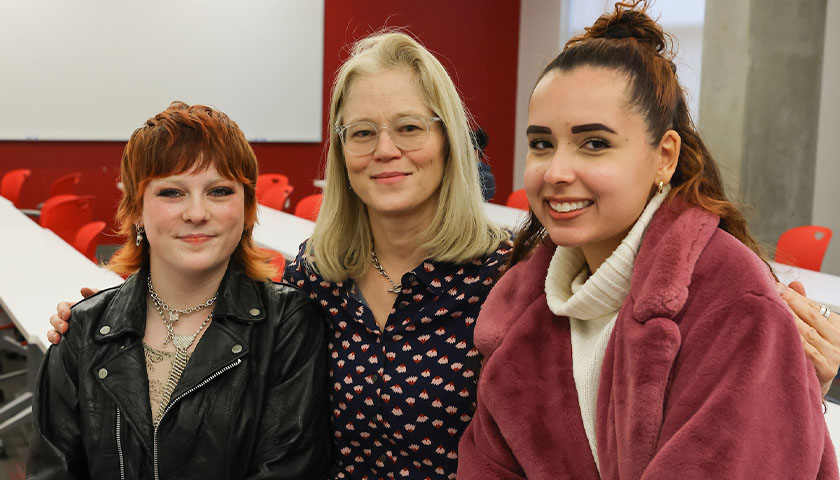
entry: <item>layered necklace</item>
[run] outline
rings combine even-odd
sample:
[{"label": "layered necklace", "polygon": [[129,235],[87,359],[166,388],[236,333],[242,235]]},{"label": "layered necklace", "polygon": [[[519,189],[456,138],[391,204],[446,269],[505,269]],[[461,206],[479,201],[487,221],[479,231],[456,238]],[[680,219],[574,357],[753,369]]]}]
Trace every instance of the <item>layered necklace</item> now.
[{"label": "layered necklace", "polygon": [[154,289],[150,274],[147,279],[148,292],[167,330],[167,335],[162,344],[164,348],[171,341],[176,350],[175,357],[166,383],[164,387],[158,412],[153,421],[156,427],[169,403],[171,395],[178,383],[188,362],[188,349],[212,318],[212,309],[193,335],[178,335],[174,333],[174,325],[179,319],[181,315],[185,315],[211,307],[217,299],[218,292],[210,299],[196,306],[184,309],[176,309],[171,307],[159,297]]},{"label": "layered necklace", "polygon": [[393,281],[391,277],[387,274],[384,268],[380,262],[376,254],[374,246],[372,247],[371,254],[371,258],[374,266],[381,275],[386,278],[388,282],[392,285],[393,288],[387,289],[388,292],[398,294],[401,292],[401,285],[400,285]]}]

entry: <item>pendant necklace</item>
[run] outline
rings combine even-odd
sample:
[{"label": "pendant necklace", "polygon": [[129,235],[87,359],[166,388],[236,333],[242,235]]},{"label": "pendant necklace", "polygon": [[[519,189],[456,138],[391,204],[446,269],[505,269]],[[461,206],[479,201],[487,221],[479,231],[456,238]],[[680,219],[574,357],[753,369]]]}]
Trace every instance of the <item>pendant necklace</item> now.
[{"label": "pendant necklace", "polygon": [[375,248],[372,246],[371,254],[371,258],[373,263],[375,267],[381,275],[385,277],[392,286],[393,287],[387,290],[388,292],[398,294],[401,292],[401,286],[392,280],[390,276],[386,273],[375,252]]},{"label": "pendant necklace", "polygon": [[[211,310],[193,335],[175,335],[174,330],[174,324],[180,316],[202,310],[213,305],[217,298],[218,292],[211,298],[199,305],[185,309],[175,309],[171,307],[158,296],[153,287],[150,275],[147,282],[149,294],[167,330],[167,336],[163,343],[164,348],[170,340],[177,351],[176,352],[168,378],[164,386],[158,412],[153,421],[154,426],[157,426],[165,411],[168,406],[171,396],[181,377],[188,361],[188,350],[202,330],[208,324],[212,317]],[[163,313],[168,312],[168,316]]]}]

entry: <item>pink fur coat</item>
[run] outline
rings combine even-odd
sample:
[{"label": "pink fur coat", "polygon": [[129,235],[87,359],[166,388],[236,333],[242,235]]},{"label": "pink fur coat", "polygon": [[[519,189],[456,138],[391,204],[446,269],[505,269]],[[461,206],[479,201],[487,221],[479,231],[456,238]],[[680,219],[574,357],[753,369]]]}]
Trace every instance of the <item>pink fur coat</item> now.
[{"label": "pink fur coat", "polygon": [[[766,264],[733,237],[718,228],[719,218],[697,208],[683,208],[677,199],[661,206],[645,234],[633,271],[630,293],[621,308],[605,354],[598,395],[596,425],[601,478],[609,479],[657,479],[838,478],[837,462],[824,420],[819,385],[812,365],[806,360],[793,319],[778,295]],[[478,410],[460,442],[458,479],[597,479],[599,475],[584,432],[573,376],[569,319],[555,316],[547,306],[544,289],[545,275],[554,247],[540,246],[530,258],[513,267],[495,286],[484,305],[475,330],[475,342],[485,358],[478,389]]]}]

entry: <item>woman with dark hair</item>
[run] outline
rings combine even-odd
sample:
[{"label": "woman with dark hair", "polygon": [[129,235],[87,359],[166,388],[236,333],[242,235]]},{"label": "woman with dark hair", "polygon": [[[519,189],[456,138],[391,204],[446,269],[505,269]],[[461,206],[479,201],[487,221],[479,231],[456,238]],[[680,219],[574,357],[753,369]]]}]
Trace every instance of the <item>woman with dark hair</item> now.
[{"label": "woman with dark hair", "polygon": [[529,223],[517,237],[509,270],[490,293],[477,322],[474,341],[485,357],[478,392],[478,410],[460,442],[458,478],[598,479],[603,478],[838,478],[836,459],[824,421],[818,380],[806,359],[797,330],[739,210],[726,199],[715,163],[692,124],[661,27],[645,14],[645,2],[619,3],[583,34],[570,40],[561,54],[546,67],[531,96],[527,132],[529,147],[524,178],[532,213]]},{"label": "woman with dark hair", "polygon": [[123,153],[121,171],[124,190],[117,216],[122,233],[129,239],[107,266],[129,278],[121,286],[101,291],[72,307],[73,327],[60,345],[51,346],[44,360],[36,391],[33,432],[27,478],[89,478],[314,479],[326,477],[331,442],[327,409],[327,373],[323,313],[296,287],[271,283],[272,267],[254,246],[251,235],[256,218],[257,159],[238,126],[223,113],[212,108],[176,102],[134,132]]}]

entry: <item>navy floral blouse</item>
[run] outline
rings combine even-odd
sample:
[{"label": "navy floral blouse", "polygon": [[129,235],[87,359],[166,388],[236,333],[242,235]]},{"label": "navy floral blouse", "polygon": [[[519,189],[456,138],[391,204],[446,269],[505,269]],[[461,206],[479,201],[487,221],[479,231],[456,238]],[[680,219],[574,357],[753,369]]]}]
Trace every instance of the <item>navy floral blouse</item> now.
[{"label": "navy floral blouse", "polygon": [[512,244],[505,240],[493,253],[469,263],[458,265],[427,260],[401,278],[402,289],[396,298],[385,328],[381,331],[352,281],[328,283],[316,273],[308,270],[303,262],[304,246],[285,272],[286,280],[301,288],[322,305],[331,321],[328,343],[330,363],[332,418],[338,464],[335,479],[456,479],[458,441],[475,411],[477,381],[481,358],[473,342],[473,331],[480,307],[507,260]]}]

